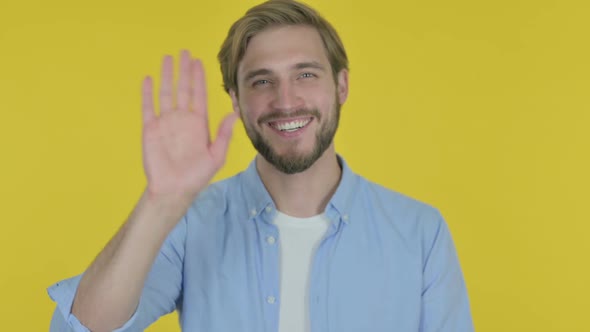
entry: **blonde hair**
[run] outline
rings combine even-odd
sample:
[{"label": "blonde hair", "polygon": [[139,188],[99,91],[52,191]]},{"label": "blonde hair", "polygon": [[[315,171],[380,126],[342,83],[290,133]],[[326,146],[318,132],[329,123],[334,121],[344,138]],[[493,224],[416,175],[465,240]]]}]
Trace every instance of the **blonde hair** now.
[{"label": "blonde hair", "polygon": [[287,25],[306,25],[315,28],[321,36],[332,69],[332,73],[335,81],[339,72],[343,69],[348,69],[348,59],[343,45],[336,31],[328,21],[321,17],[319,13],[307,5],[293,0],[269,0],[248,10],[245,15],[232,25],[224,42],[218,54],[223,80],[223,86],[226,92],[233,89],[237,94],[237,74],[238,66],[244,55],[250,39],[263,30],[272,26]]}]

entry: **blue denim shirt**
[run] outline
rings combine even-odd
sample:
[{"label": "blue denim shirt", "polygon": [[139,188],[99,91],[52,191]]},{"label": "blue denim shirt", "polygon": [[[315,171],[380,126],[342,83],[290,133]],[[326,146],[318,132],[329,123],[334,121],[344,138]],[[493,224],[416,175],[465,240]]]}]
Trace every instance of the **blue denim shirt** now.
[{"label": "blue denim shirt", "polygon": [[[343,172],[340,182],[325,211],[331,223],[313,258],[309,294],[311,332],[363,332],[408,331],[467,332],[473,330],[466,287],[457,256],[447,225],[436,209],[366,180],[352,172],[339,156]],[[212,184],[200,195],[165,241],[147,278],[138,308],[129,321],[115,331],[141,331],[160,317],[177,309],[183,331],[233,331],[278,332],[281,297],[279,290],[279,258],[280,235],[273,221],[277,210],[252,161],[247,170],[228,179]],[[51,331],[88,331],[70,311],[81,275],[58,283],[48,289],[50,297],[58,303],[52,321]],[[266,241],[273,236],[277,241]]]}]

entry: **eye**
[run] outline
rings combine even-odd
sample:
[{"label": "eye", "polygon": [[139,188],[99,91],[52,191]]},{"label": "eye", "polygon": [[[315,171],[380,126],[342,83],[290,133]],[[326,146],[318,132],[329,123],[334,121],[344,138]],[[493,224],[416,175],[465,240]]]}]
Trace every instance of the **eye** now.
[{"label": "eye", "polygon": [[307,73],[303,73],[299,76],[302,78],[309,78],[316,77],[316,75],[312,73],[306,72]]},{"label": "eye", "polygon": [[255,86],[258,86],[265,85],[270,83],[270,81],[265,79],[260,79],[262,80],[258,80],[252,83],[254,84],[251,85]]}]

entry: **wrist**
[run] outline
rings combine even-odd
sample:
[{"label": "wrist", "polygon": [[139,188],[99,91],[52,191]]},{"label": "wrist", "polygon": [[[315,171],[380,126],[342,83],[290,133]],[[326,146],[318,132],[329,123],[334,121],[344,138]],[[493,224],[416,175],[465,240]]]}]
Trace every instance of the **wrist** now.
[{"label": "wrist", "polygon": [[134,218],[150,225],[150,228],[153,227],[163,226],[167,230],[172,229],[178,222],[186,212],[197,195],[170,194],[155,194],[151,192],[146,188],[140,199],[135,213],[137,218]]}]

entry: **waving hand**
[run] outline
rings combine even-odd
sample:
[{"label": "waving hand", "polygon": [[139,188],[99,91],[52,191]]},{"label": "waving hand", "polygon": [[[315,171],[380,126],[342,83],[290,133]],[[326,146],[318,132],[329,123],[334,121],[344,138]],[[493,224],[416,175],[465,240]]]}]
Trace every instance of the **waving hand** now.
[{"label": "waving hand", "polygon": [[224,164],[232,131],[233,124],[238,116],[234,111],[226,116],[219,127],[217,138],[211,142],[208,119],[206,84],[202,63],[198,60],[192,59],[188,51],[182,51],[180,58],[178,81],[176,89],[174,87],[173,60],[171,56],[165,56],[162,65],[160,96],[160,113],[156,114],[153,99],[153,81],[149,76],[144,80],[142,89],[143,137],[143,161],[148,183],[147,192],[152,195],[166,195],[170,194],[195,195],[204,188],[215,174]]}]

